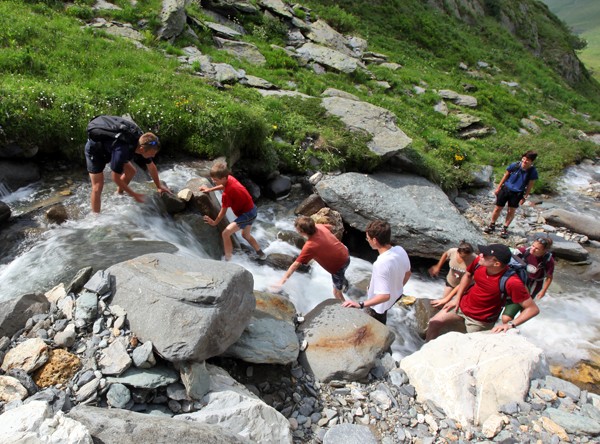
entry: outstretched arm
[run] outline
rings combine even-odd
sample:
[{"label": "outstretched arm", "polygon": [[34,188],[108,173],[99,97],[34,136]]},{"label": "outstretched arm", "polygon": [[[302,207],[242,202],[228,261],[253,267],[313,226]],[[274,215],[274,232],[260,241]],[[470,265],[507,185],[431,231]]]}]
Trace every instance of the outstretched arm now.
[{"label": "outstretched arm", "polygon": [[294,261],[290,266],[280,281],[276,284],[272,286],[274,290],[279,290],[283,285],[291,276],[302,264],[300,262]]},{"label": "outstretched arm", "polygon": [[221,208],[217,216],[214,220],[208,216],[206,214],[203,218],[205,222],[212,226],[217,226],[220,222],[225,216],[227,209],[226,207],[221,207]]},{"label": "outstretched arm", "polygon": [[[516,327],[523,324],[523,323],[539,314],[539,309],[534,300],[531,297],[519,304],[524,308],[519,315],[512,323],[513,326]],[[493,333],[505,332],[511,328],[511,325],[507,324],[500,324],[492,329]]]},{"label": "outstretched arm", "polygon": [[129,184],[122,178],[122,174],[117,173],[112,170],[111,175],[113,182],[119,187],[117,188],[125,192],[135,199],[139,203],[143,203],[145,200],[145,195],[143,194],[134,192],[132,188],[130,188]]},{"label": "outstretched arm", "polygon": [[148,172],[152,179],[159,193],[167,192],[168,193],[172,194],[171,190],[167,187],[162,184],[160,180],[157,168],[154,162],[150,162],[147,166]]},{"label": "outstretched arm", "polygon": [[553,276],[550,275],[545,278],[543,286],[541,290],[536,296],[535,300],[539,300],[544,297],[547,291],[553,280]]},{"label": "outstretched arm", "polygon": [[459,307],[461,298],[466,290],[471,284],[473,275],[467,271],[462,277],[459,285],[457,286],[456,297],[448,302],[444,306],[442,309],[448,312],[449,311],[453,310],[457,312]]},{"label": "outstretched arm", "polygon": [[433,266],[428,269],[430,276],[434,277],[438,275],[443,264],[448,260],[448,256],[447,252],[444,252],[436,265]]},{"label": "outstretched arm", "polygon": [[217,185],[212,187],[208,187],[204,185],[203,185],[199,187],[199,190],[203,192],[208,193],[214,191],[221,190],[225,189],[223,185]]}]

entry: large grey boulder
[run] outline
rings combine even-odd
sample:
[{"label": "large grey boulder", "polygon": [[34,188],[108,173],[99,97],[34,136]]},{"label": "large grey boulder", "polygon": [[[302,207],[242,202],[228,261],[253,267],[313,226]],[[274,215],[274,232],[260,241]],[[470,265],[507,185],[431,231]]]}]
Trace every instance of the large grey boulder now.
[{"label": "large grey boulder", "polygon": [[367,102],[358,101],[345,97],[332,96],[323,98],[321,102],[322,106],[326,109],[329,114],[339,117],[350,130],[359,130],[364,131],[372,136],[372,140],[368,142],[367,147],[375,154],[382,157],[392,156],[411,144],[412,140],[396,125],[397,121],[395,114],[384,108],[373,105]]},{"label": "large grey boulder", "polygon": [[555,208],[541,214],[548,224],[559,227],[565,227],[577,233],[583,234],[594,240],[600,240],[600,225],[596,219],[590,216],[574,213],[566,210]]},{"label": "large grey boulder", "polygon": [[[101,408],[82,405],[78,405],[69,412],[67,416],[86,426],[95,442],[106,444],[121,444],[126,441],[133,443],[159,443],[191,442],[219,444],[245,443],[247,441],[216,425],[209,424],[178,421],[173,419],[137,413],[126,410]],[[126,432],[126,440],[123,439]]]},{"label": "large grey boulder", "polygon": [[281,0],[258,0],[258,4],[264,8],[280,16],[291,19],[293,18],[293,14],[292,14],[289,6]]},{"label": "large grey boulder", "polygon": [[146,255],[114,265],[107,270],[114,278],[112,304],[121,306],[126,311],[130,327],[142,342],[151,341],[157,353],[167,360],[175,362],[190,360],[202,361],[222,353],[239,338],[249,321],[255,306],[252,275],[239,265],[208,260],[196,260],[163,253]]},{"label": "large grey boulder", "polygon": [[392,230],[392,242],[405,248],[408,254],[422,257],[437,258],[449,248],[455,246],[463,239],[475,245],[486,243],[471,223],[463,217],[441,189],[424,178],[406,174],[381,173],[370,175],[355,173],[348,173],[336,176],[323,178],[315,187],[318,193],[328,206],[340,212],[345,223],[363,232],[370,220],[383,219],[390,223]]},{"label": "large grey boulder", "polygon": [[308,38],[315,43],[323,45],[336,50],[351,57],[352,51],[348,45],[348,41],[345,37],[330,26],[323,20],[320,19],[310,25],[310,32],[306,33]]},{"label": "large grey boulder", "polygon": [[166,40],[173,39],[183,32],[186,22],[186,15],[185,8],[187,1],[185,0],[162,0],[162,9],[160,15],[162,25],[159,31],[159,37]]},{"label": "large grey boulder", "polygon": [[251,442],[280,444],[292,442],[292,435],[288,421],[281,413],[269,406],[243,386],[236,381],[223,369],[210,365],[206,365],[210,380],[210,392],[202,398],[203,408],[197,412],[175,416],[183,422],[192,424],[196,422],[219,425],[230,432],[236,433],[239,438],[247,439]]},{"label": "large grey boulder", "polygon": [[299,362],[320,381],[328,382],[334,379],[343,379],[352,381],[364,379],[375,364],[377,357],[383,354],[391,345],[395,337],[393,332],[383,324],[368,315],[361,310],[343,307],[337,299],[328,299],[318,305],[306,315],[303,323],[299,326],[298,331],[307,342],[307,348],[300,354]]},{"label": "large grey boulder", "polygon": [[567,260],[575,262],[583,262],[589,260],[589,253],[583,246],[578,243],[574,242],[558,240],[553,242],[552,249],[552,254],[556,257]]},{"label": "large grey boulder", "polygon": [[293,321],[296,310],[292,302],[283,296],[266,293],[255,292],[256,302],[256,308],[250,321],[239,339],[226,351],[225,355],[235,357],[250,363],[267,364],[278,364],[287,365],[297,360],[299,352],[299,345]]},{"label": "large grey boulder", "polygon": [[508,334],[474,333],[470,334],[448,333],[424,345],[420,350],[405,358],[400,363],[400,368],[405,371],[416,390],[419,401],[431,400],[442,409],[450,417],[463,423],[482,424],[491,415],[496,413],[500,406],[513,402],[523,402],[528,391],[531,380],[545,376],[549,371],[543,351],[522,337],[516,331]]},{"label": "large grey boulder", "polygon": [[334,49],[309,42],[297,49],[297,53],[303,58],[308,61],[313,61],[336,71],[346,73],[351,73],[361,69],[366,69],[366,66],[359,60]]},{"label": "large grey boulder", "polygon": [[19,297],[0,302],[0,337],[5,336],[10,337],[19,330],[24,327],[27,320],[35,315],[47,312],[50,307],[50,303],[44,295],[40,293],[32,293],[19,296]]}]

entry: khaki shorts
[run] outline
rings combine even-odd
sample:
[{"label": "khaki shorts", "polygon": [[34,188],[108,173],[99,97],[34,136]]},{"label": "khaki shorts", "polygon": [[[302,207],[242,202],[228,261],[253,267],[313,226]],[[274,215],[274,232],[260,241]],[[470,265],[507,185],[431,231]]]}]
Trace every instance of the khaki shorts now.
[{"label": "khaki shorts", "polygon": [[496,322],[484,322],[476,320],[467,316],[459,308],[457,314],[464,319],[467,332],[468,333],[478,332],[491,330],[494,326]]}]

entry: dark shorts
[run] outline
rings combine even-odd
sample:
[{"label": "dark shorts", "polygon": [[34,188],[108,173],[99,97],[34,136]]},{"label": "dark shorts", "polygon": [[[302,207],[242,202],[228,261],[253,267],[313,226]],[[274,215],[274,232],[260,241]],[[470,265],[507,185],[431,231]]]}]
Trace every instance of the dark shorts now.
[{"label": "dark shorts", "polygon": [[510,302],[512,303],[507,303],[502,314],[504,316],[508,316],[512,319],[514,319],[517,314],[522,310],[522,306],[520,304],[514,303]]},{"label": "dark shorts", "polygon": [[107,163],[111,161],[110,153],[103,148],[102,142],[95,142],[89,139],[88,138],[85,148],[85,152],[86,164],[88,172],[92,174],[102,173]]},{"label": "dark shorts", "polygon": [[502,187],[497,196],[496,201],[496,206],[503,207],[508,203],[508,206],[512,208],[518,208],[520,200],[523,198],[524,192],[518,192],[512,191],[505,187]]},{"label": "dark shorts", "polygon": [[378,313],[370,307],[366,307],[363,311],[370,316],[385,325],[386,325],[387,319],[387,310],[386,312],[382,314]]},{"label": "dark shorts", "polygon": [[339,270],[336,273],[332,274],[332,280],[333,284],[336,289],[341,291],[343,288],[346,280],[345,277],[345,272],[347,269],[350,263],[350,256],[344,266]]},{"label": "dark shorts", "polygon": [[253,209],[237,217],[234,221],[239,227],[241,229],[243,229],[248,226],[251,226],[255,220],[257,216],[257,207],[255,206],[254,205]]}]

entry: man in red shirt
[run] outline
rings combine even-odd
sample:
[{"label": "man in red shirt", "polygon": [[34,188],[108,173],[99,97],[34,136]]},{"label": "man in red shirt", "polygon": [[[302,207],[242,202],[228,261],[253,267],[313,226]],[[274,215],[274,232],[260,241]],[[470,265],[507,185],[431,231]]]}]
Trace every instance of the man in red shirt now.
[{"label": "man in red shirt", "polygon": [[426,335],[426,341],[434,339],[440,335],[449,324],[458,321],[463,321],[468,333],[489,330],[495,333],[504,332],[521,324],[539,314],[539,309],[531,297],[525,285],[516,274],[508,278],[505,285],[506,297],[519,304],[524,308],[521,315],[514,321],[494,326],[503,308],[505,300],[501,295],[500,280],[506,271],[512,255],[510,250],[507,246],[500,244],[493,244],[486,246],[478,245],[480,254],[468,268],[460,283],[456,296],[443,307],[434,317],[430,319]]},{"label": "man in red shirt", "polygon": [[299,216],[295,222],[295,227],[298,233],[307,239],[300,254],[288,269],[282,279],[274,286],[274,290],[278,290],[302,264],[307,264],[313,259],[332,275],[333,287],[333,294],[339,300],[344,301],[342,289],[348,285],[347,279],[345,277],[345,272],[349,265],[350,261],[349,253],[347,247],[338,240],[330,231],[330,225],[322,224],[316,224],[312,218],[305,216]]},{"label": "man in red shirt", "polygon": [[246,188],[234,177],[230,173],[226,164],[222,162],[215,163],[210,171],[211,180],[217,185],[213,187],[200,186],[199,190],[206,193],[213,191],[222,190],[222,201],[221,208],[215,220],[206,215],[202,218],[211,226],[216,226],[226,215],[227,208],[231,208],[237,218],[223,230],[222,235],[224,250],[224,255],[226,262],[231,259],[233,248],[231,236],[238,231],[242,229],[242,236],[255,250],[259,260],[265,260],[267,255],[263,252],[255,238],[250,233],[251,227],[257,216],[257,209],[252,198]]}]

